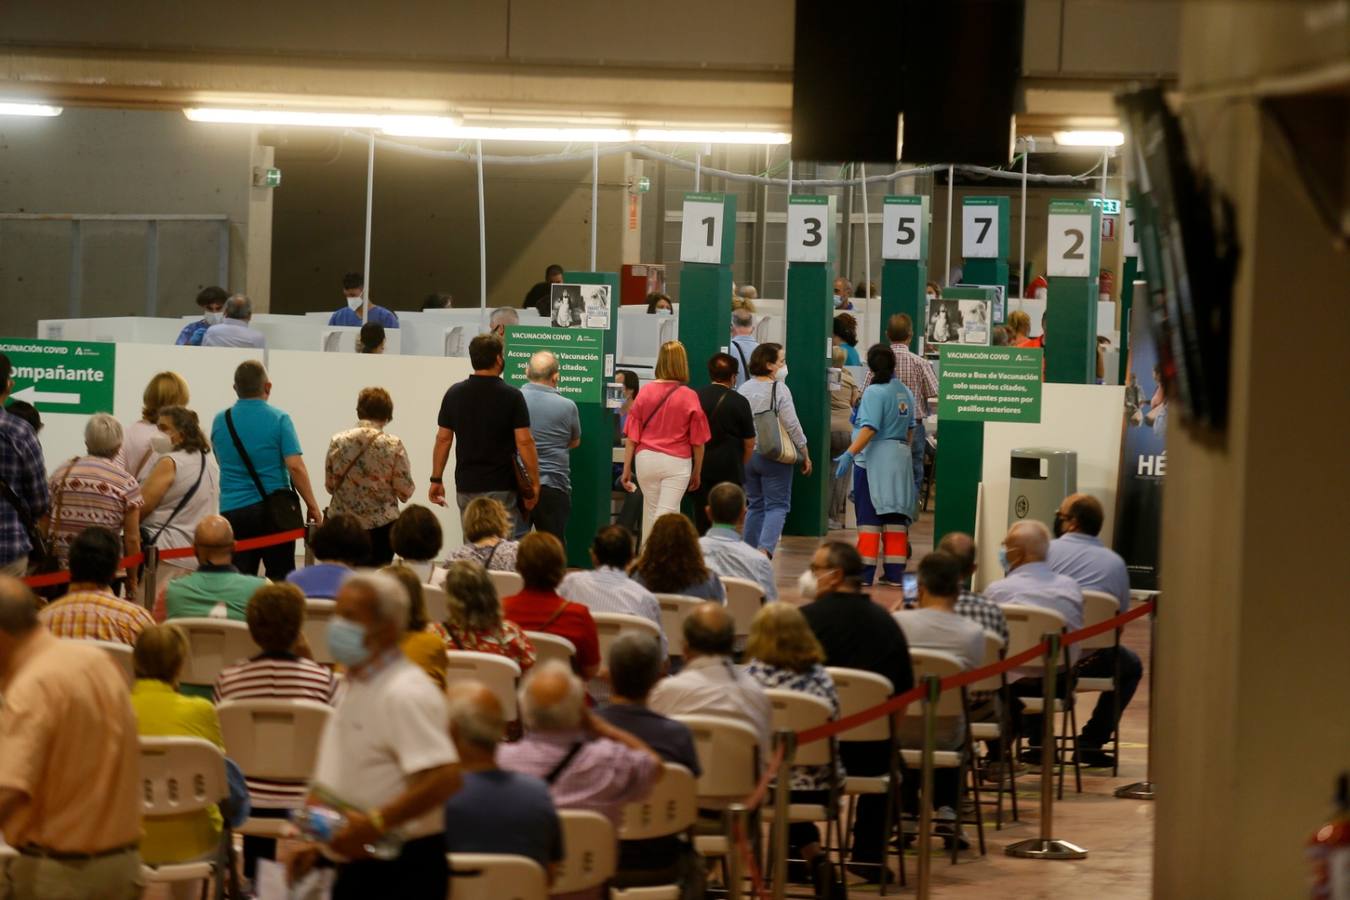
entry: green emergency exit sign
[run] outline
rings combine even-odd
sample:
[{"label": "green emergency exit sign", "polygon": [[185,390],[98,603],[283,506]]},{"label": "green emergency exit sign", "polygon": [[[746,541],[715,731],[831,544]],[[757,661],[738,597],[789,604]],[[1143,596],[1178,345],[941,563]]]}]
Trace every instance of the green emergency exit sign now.
[{"label": "green emergency exit sign", "polygon": [[85,415],[113,411],[115,359],[116,344],[11,338],[0,338],[0,352],[9,358],[12,368],[13,388],[10,399],[30,402],[41,412],[79,414]]}]

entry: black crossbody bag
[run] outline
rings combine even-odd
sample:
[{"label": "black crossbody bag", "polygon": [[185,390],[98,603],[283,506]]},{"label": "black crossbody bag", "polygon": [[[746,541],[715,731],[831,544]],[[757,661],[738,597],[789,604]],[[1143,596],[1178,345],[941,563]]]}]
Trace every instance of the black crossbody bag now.
[{"label": "black crossbody bag", "polygon": [[284,532],[302,528],[304,521],[299,495],[291,486],[267,493],[259,476],[233,424],[231,411],[227,410],[224,418],[234,444],[260,496],[266,523],[276,533]]}]

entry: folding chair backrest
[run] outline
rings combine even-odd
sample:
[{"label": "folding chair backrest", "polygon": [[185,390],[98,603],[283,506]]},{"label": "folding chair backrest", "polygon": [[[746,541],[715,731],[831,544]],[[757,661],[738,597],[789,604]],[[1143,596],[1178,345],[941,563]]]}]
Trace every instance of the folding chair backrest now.
[{"label": "folding chair backrest", "polygon": [[597,812],[580,810],[559,810],[565,856],[559,866],[550,891],[551,895],[566,894],[588,890],[605,884],[615,873],[617,862],[617,840],[614,828],[609,819]]},{"label": "folding chair backrest", "polygon": [[[1000,635],[986,629],[984,633],[984,651],[980,666],[982,668],[999,662],[1003,657],[1004,641]],[[993,675],[985,678],[968,686],[970,691],[992,692],[1001,689],[1003,675]]]},{"label": "folding chair backrest", "polygon": [[224,756],[220,749],[206,739],[185,737],[140,737],[140,745],[143,815],[150,819],[196,812],[218,803],[228,795]]},{"label": "folding chair backrest", "polygon": [[[840,718],[845,718],[885,702],[895,690],[889,679],[871,672],[841,667],[828,667],[827,671],[834,682],[840,705]],[[883,716],[840,733],[837,738],[841,742],[890,740],[891,735],[890,716]]]},{"label": "folding chair backrest", "polygon": [[[1013,604],[1002,605],[1009,632],[1009,639],[1004,656],[1013,656],[1039,644],[1045,634],[1064,631],[1066,619],[1055,610],[1037,606]],[[1036,675],[1043,671],[1043,661],[1037,660],[1011,671],[1008,676]]]},{"label": "folding chair backrest", "polygon": [[[919,684],[924,677],[932,675],[942,679],[958,674],[963,671],[963,664],[957,657],[942,651],[914,648],[910,648],[910,654],[915,683]],[[940,692],[936,711],[938,716],[957,716],[963,712],[962,694],[959,688]]]},{"label": "folding chair backrest", "polygon": [[305,609],[305,616],[302,626],[302,631],[311,650],[315,662],[327,665],[336,662],[328,646],[327,635],[328,622],[335,614],[336,603],[332,600],[307,599]]},{"label": "folding chair backrest", "polygon": [[189,650],[180,679],[185,684],[210,686],[214,684],[222,669],[237,662],[251,658],[261,652],[251,636],[245,623],[231,620],[208,618],[177,618],[170,621],[187,634]]},{"label": "folding chair backrest", "polygon": [[661,629],[649,619],[639,616],[618,613],[592,612],[592,617],[596,626],[601,660],[608,660],[610,647],[621,635],[634,632],[647,635],[659,641]]},{"label": "folding chair backrest", "polygon": [[[1119,601],[1114,597],[1101,591],[1083,590],[1084,606],[1083,615],[1085,628],[1098,624],[1116,616],[1119,612]],[[1081,641],[1076,645],[1083,651],[1114,647],[1116,642],[1116,630],[1109,630],[1101,634]]]},{"label": "folding chair backrest", "polygon": [[473,651],[452,651],[447,651],[447,667],[446,678],[447,684],[469,679],[480,681],[490,689],[501,703],[506,721],[514,721],[517,717],[517,688],[521,670],[515,661],[499,655]]},{"label": "folding chair backrest", "polygon": [[675,594],[655,593],[659,605],[662,631],[666,634],[669,643],[673,644],[672,651],[677,653],[681,645],[684,621],[704,600],[697,598]]},{"label": "folding chair backrest", "polygon": [[545,632],[526,631],[526,636],[534,647],[537,661],[542,662],[549,660],[556,660],[571,665],[576,652],[574,644],[566,638]]},{"label": "folding chair backrest", "polygon": [[696,780],[686,767],[673,763],[665,763],[663,775],[644,800],[627,804],[623,809],[618,835],[621,840],[642,840],[678,834],[687,831],[697,819]]},{"label": "folding chair backrest", "polygon": [[[782,731],[799,732],[826,724],[833,718],[830,704],[822,698],[799,691],[780,689],[766,689],[772,708],[772,727],[775,733]],[[831,743],[828,739],[797,746],[794,758],[794,765],[824,765],[832,762]]]},{"label": "folding chair backrest", "polygon": [[92,646],[96,646],[107,654],[125,675],[129,684],[134,681],[133,647],[122,642],[87,639],[83,642]]},{"label": "folding chair backrest", "polygon": [[315,771],[320,738],[333,709],[322,702],[294,699],[248,699],[224,701],[216,708],[227,754],[249,777],[298,783],[309,782]]},{"label": "folding chair backrest", "polygon": [[517,572],[489,570],[487,574],[496,589],[499,598],[504,598],[518,593],[523,590],[524,584],[523,579]]},{"label": "folding chair backrest", "polygon": [[444,623],[448,617],[448,596],[443,588],[428,584],[423,584],[422,589],[426,610],[427,620],[431,622]]},{"label": "folding chair backrest", "polygon": [[735,632],[737,637],[749,636],[751,621],[763,605],[765,597],[763,588],[757,583],[748,579],[729,577],[721,577],[726,594],[728,612],[735,622]]},{"label": "folding chair backrest", "polygon": [[697,780],[697,796],[701,806],[717,806],[743,799],[754,790],[759,776],[759,742],[755,731],[747,724],[730,718],[710,715],[673,716],[691,730],[702,773]]},{"label": "folding chair backrest", "polygon": [[544,869],[534,860],[524,856],[501,854],[453,853],[446,855],[451,871],[451,896],[456,900],[544,900],[547,896],[547,878]]}]

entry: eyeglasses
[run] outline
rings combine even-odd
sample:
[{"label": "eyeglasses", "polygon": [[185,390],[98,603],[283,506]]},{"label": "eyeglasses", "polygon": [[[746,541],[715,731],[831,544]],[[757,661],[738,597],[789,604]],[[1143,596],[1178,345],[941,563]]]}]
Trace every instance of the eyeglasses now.
[{"label": "eyeglasses", "polygon": [[838,569],[838,567],[826,565],[819,565],[812,562],[809,566],[811,572],[818,574],[825,572],[834,571]]}]

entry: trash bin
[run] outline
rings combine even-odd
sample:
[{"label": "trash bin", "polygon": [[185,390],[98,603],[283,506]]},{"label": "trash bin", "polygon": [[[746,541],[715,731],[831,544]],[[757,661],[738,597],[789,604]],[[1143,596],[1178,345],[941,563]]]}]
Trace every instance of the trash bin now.
[{"label": "trash bin", "polygon": [[1063,498],[1077,491],[1077,455],[1075,451],[1055,448],[1014,448],[1010,454],[1010,478],[1008,516],[1009,526],[1024,520],[1038,520],[1053,529],[1054,516]]}]

